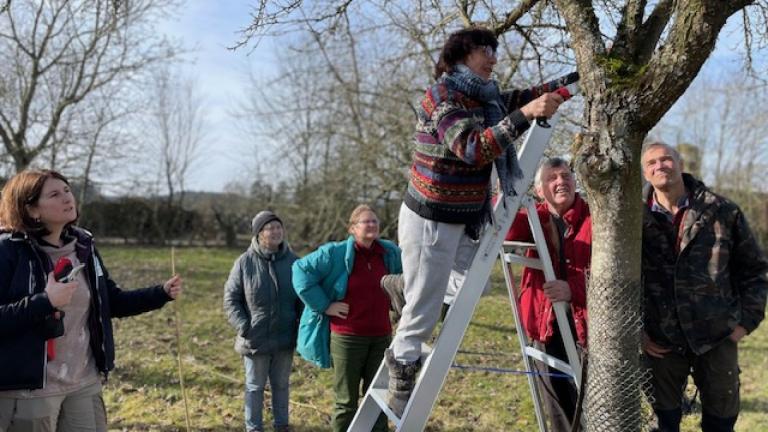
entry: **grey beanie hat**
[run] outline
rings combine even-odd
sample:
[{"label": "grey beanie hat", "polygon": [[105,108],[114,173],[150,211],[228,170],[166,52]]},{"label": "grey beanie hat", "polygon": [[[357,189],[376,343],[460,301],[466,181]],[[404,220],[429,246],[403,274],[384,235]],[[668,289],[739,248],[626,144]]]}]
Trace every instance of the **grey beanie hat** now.
[{"label": "grey beanie hat", "polygon": [[252,220],[252,231],[254,236],[258,236],[258,235],[265,225],[273,221],[278,221],[282,226],[283,222],[279,217],[269,210],[265,210],[258,213]]}]

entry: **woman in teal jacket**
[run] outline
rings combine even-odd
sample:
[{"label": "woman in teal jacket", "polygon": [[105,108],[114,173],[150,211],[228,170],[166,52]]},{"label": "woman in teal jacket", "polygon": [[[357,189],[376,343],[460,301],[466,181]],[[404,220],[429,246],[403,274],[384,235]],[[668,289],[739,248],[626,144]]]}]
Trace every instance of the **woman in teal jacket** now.
[{"label": "woman in teal jacket", "polygon": [[[305,359],[323,368],[334,367],[334,388],[336,396],[333,420],[333,431],[346,431],[356,411],[362,383],[364,392],[371,383],[391,339],[391,325],[388,314],[390,299],[380,286],[381,278],[387,274],[401,273],[402,268],[399,249],[393,242],[379,238],[379,221],[374,211],[368,205],[360,205],[352,213],[349,220],[350,237],[345,241],[328,243],[293,264],[293,285],[298,295],[306,305],[300,319],[297,351]],[[383,431],[387,430],[386,417],[382,414],[373,430]]]}]

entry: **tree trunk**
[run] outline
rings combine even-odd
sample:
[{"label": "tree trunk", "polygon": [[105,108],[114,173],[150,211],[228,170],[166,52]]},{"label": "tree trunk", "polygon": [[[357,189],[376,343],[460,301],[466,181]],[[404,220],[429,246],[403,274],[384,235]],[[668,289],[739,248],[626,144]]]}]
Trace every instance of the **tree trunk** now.
[{"label": "tree trunk", "polygon": [[587,294],[589,309],[588,366],[584,410],[587,421],[587,431],[640,431],[645,423],[641,413],[642,389],[647,380],[647,375],[640,362],[639,348],[642,325],[642,293],[640,265],[642,230],[642,206],[639,154],[645,133],[632,133],[629,110],[617,104],[600,101],[590,106],[602,108],[586,111],[590,130],[599,132],[581,135],[576,143],[576,167],[588,199],[592,220],[592,255]]},{"label": "tree trunk", "polygon": [[15,148],[10,151],[11,156],[14,162],[16,173],[18,173],[28,168],[32,161],[36,155],[31,154],[24,149],[24,148],[20,146]]}]

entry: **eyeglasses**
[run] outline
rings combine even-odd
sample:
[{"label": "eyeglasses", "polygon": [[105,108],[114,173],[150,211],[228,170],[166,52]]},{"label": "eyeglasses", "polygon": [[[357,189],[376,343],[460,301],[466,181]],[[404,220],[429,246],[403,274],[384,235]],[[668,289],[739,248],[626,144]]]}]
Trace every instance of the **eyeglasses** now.
[{"label": "eyeglasses", "polygon": [[488,45],[483,45],[478,47],[481,51],[482,50],[485,55],[489,57],[496,58],[497,56],[496,49]]},{"label": "eyeglasses", "polygon": [[368,219],[366,220],[360,220],[356,222],[356,224],[365,225],[378,225],[379,223],[379,221],[375,219]]}]

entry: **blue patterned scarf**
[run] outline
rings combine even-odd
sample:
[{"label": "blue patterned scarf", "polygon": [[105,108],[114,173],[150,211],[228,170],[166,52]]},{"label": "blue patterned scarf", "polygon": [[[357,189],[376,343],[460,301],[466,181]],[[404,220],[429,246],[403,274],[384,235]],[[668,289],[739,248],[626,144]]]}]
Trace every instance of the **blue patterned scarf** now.
[{"label": "blue patterned scarf", "polygon": [[506,110],[503,103],[498,85],[495,80],[485,80],[477,75],[468,67],[462,64],[457,64],[452,73],[446,76],[446,81],[449,87],[453,88],[473,99],[483,103],[484,127],[490,127],[496,125],[506,114]]}]

